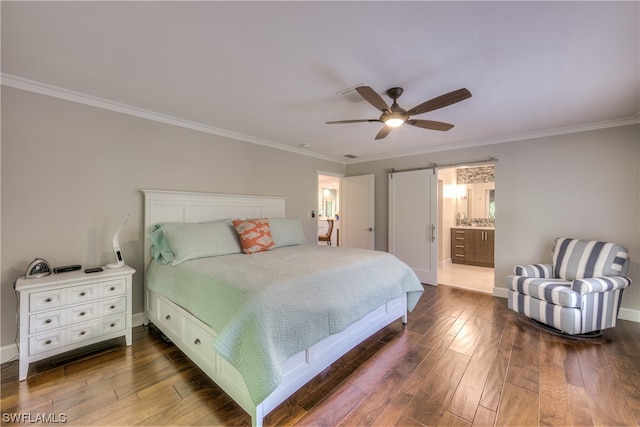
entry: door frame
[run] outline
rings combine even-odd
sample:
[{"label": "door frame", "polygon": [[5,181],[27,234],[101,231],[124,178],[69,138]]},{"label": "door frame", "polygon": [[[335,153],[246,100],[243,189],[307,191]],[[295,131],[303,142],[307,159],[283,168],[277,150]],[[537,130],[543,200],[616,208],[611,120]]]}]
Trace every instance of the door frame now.
[{"label": "door frame", "polygon": [[[321,176],[334,177],[336,178],[338,188],[337,189],[337,195],[336,199],[338,202],[338,209],[341,209],[342,203],[342,180],[345,175],[343,174],[318,170],[316,176],[316,186],[317,190],[316,197],[316,208],[314,209],[315,215],[313,216],[316,222],[316,228],[318,229],[319,207],[319,203],[322,199],[322,189],[320,186]],[[340,246],[340,242],[339,229],[340,229],[339,222],[334,223],[334,229],[333,233],[335,236],[336,242],[336,246]],[[339,212],[340,217],[343,212]],[[316,230],[316,234],[318,234],[317,229]],[[316,239],[316,243],[318,243],[317,238]]]},{"label": "door frame", "polygon": [[[444,198],[446,197],[444,188],[438,193],[438,202],[440,206],[438,213],[438,224],[440,231],[437,238],[443,240],[440,244],[444,252],[444,258],[438,260],[438,264],[441,268],[448,264],[452,263],[450,255],[450,240],[448,248],[444,241],[444,239],[450,239],[450,229],[456,225],[454,224],[445,230],[447,226],[444,222]],[[455,169],[465,167],[475,167],[492,165],[497,167],[498,159],[492,157],[485,160],[477,160],[461,161],[448,164],[436,165],[435,170],[439,179],[440,176],[440,171],[448,169]],[[494,179],[494,185],[497,189],[498,185],[497,173]],[[494,268],[494,295],[496,295],[495,274],[495,265]],[[453,286],[459,285],[456,282]],[[495,255],[495,246],[494,248],[494,257]],[[497,230],[496,226],[493,230]]]}]

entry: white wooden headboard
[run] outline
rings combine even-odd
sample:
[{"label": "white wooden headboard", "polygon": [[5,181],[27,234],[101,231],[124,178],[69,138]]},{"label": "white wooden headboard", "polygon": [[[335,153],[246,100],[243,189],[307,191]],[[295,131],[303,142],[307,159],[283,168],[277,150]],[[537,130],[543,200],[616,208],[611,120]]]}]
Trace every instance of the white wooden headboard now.
[{"label": "white wooden headboard", "polygon": [[145,238],[144,243],[144,260],[145,272],[150,260],[150,244],[149,235],[154,224],[164,222],[198,222],[229,218],[248,218],[285,217],[285,211],[286,197],[272,196],[262,196],[208,193],[186,192],[151,190],[143,190],[145,202],[144,227]]}]

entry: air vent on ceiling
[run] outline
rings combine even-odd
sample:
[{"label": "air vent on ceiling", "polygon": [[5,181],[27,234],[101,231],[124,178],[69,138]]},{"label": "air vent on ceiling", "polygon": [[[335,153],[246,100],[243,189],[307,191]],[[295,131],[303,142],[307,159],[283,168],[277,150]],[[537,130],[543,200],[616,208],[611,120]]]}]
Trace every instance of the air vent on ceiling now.
[{"label": "air vent on ceiling", "polygon": [[347,154],[343,156],[346,158],[353,159],[357,158],[357,156],[351,154]]},{"label": "air vent on ceiling", "polygon": [[350,101],[355,103],[363,101],[363,99],[361,95],[355,90],[358,86],[359,87],[364,85],[361,83],[349,88],[348,88],[336,93],[338,95],[343,96]]}]

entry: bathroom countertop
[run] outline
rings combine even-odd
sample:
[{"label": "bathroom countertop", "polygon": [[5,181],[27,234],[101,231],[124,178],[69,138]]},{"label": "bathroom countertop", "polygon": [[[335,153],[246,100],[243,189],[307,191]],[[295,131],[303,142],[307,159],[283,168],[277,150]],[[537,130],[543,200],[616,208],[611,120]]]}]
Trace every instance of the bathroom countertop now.
[{"label": "bathroom countertop", "polygon": [[465,229],[476,229],[491,230],[495,230],[495,227],[483,226],[454,226],[450,228]]}]

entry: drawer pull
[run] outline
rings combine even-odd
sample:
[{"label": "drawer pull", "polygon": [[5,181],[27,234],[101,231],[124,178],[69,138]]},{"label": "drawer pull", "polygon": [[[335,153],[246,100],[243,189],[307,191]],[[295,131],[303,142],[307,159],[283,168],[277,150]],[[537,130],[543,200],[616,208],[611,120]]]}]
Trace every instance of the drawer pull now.
[{"label": "drawer pull", "polygon": [[45,299],[45,303],[46,301],[47,303],[52,301],[52,298],[49,297]]},{"label": "drawer pull", "polygon": [[82,291],[81,293],[80,291],[80,296],[85,296],[86,294],[86,292]]},{"label": "drawer pull", "polygon": [[195,338],[197,339],[194,341],[194,344],[199,345],[201,344],[201,340],[199,338]]},{"label": "drawer pull", "polygon": [[45,341],[44,344],[47,345],[51,344],[52,341],[49,339]]},{"label": "drawer pull", "polygon": [[110,327],[114,328],[112,327],[115,327],[116,324],[115,323],[111,323],[110,326]]},{"label": "drawer pull", "polygon": [[456,254],[456,257],[464,257],[464,255],[462,254]]},{"label": "drawer pull", "polygon": [[111,291],[114,291],[116,288],[112,286],[108,289]]},{"label": "drawer pull", "polygon": [[44,323],[47,324],[51,323],[53,321],[50,319],[46,319]]},{"label": "drawer pull", "polygon": [[110,307],[110,309],[115,309],[116,306],[112,304]]},{"label": "drawer pull", "polygon": [[170,315],[166,315],[165,319],[167,320],[171,320],[171,316]]},{"label": "drawer pull", "polygon": [[81,336],[86,334],[86,331],[82,330],[80,333]]},{"label": "drawer pull", "polygon": [[86,313],[87,312],[83,311],[79,313],[80,316],[84,316]]},{"label": "drawer pull", "polygon": [[456,245],[457,248],[463,248],[466,246],[462,245]]}]

